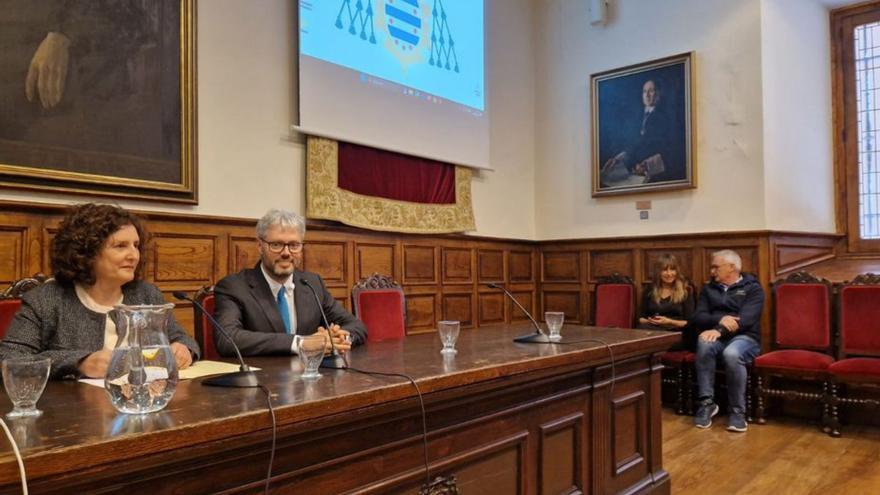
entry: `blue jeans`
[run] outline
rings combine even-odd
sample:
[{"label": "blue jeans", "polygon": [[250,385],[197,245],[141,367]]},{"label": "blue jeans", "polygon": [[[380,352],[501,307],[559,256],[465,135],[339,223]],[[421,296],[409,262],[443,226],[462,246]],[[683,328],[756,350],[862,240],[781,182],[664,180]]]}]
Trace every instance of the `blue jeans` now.
[{"label": "blue jeans", "polygon": [[731,339],[723,341],[719,339],[714,342],[705,342],[698,339],[695,365],[697,373],[698,389],[698,396],[701,400],[707,398],[714,398],[714,383],[716,367],[719,356],[723,358],[727,378],[728,398],[731,412],[745,413],[745,396],[747,381],[747,367],[760,352],[760,344],[752,338],[746,335],[737,335]]}]

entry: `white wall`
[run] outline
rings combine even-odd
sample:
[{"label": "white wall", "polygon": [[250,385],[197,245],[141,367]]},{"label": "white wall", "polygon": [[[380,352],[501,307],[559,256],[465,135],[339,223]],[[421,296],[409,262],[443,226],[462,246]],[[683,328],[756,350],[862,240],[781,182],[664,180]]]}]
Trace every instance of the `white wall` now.
[{"label": "white wall", "polygon": [[[268,207],[281,206],[305,212],[305,184],[304,147],[301,136],[289,137],[289,126],[294,122],[297,85],[294,75],[294,0],[211,0],[198,3],[198,95],[199,205],[179,206],[140,201],[118,200],[121,206],[143,210],[252,218],[259,217]],[[478,235],[520,238],[535,238],[533,178],[534,174],[534,69],[532,4],[530,0],[487,0],[490,79],[487,85],[490,109],[494,113],[491,130],[492,172],[482,172],[473,183],[473,199]],[[91,200],[117,201],[91,197],[14,191],[0,189],[0,199],[58,203],[70,203]]]},{"label": "white wall", "polygon": [[[261,4],[232,0],[215,0],[198,4],[198,100],[199,206],[179,206],[142,201],[118,200],[121,205],[142,210],[242,217],[258,217],[270,206],[285,206],[304,211],[303,147],[287,140],[291,111],[291,95],[295,88],[291,74],[292,3],[278,0],[261,0]],[[56,203],[69,203],[89,200],[118,201],[84,196],[8,192],[3,190],[0,198]]]},{"label": "white wall", "polygon": [[[834,231],[831,155],[828,25],[818,0],[613,0],[609,25],[590,26],[586,0],[487,0],[488,102],[492,116],[491,159],[495,172],[477,172],[472,188],[478,236],[532,239],[551,239],[763,229]],[[119,201],[123,206],[146,210],[254,218],[273,205],[305,211],[304,147],[300,136],[290,137],[288,127],[294,121],[297,89],[292,62],[295,57],[292,0],[212,0],[199,2],[198,24],[199,154],[199,206],[179,206],[139,201]],[[589,79],[593,73],[687,51],[695,51],[697,189],[591,199]],[[96,198],[3,190],[0,199],[65,203]],[[633,203],[646,198],[654,203],[648,221],[639,220]]]},{"label": "white wall", "polygon": [[763,75],[765,222],[767,229],[820,232],[835,232],[832,132],[831,111],[830,32],[828,12],[824,6],[812,1],[762,0],[762,71]]},{"label": "white wall", "polygon": [[477,229],[476,234],[497,237],[532,239],[536,237],[535,217],[536,205],[534,192],[535,168],[535,108],[534,101],[536,73],[534,45],[534,2],[530,0],[486,0],[486,17],[488,21],[486,43],[489,54],[487,65],[488,106],[491,117],[490,138],[491,163],[495,170],[491,172],[479,171],[472,184],[473,202]]},{"label": "white wall", "polygon": [[[663,0],[613,0],[610,21],[606,26],[590,26],[586,1],[578,0],[541,0],[538,17],[537,71],[543,76],[536,83],[537,130],[536,193],[538,239],[553,239],[757,229],[764,228],[764,178],[762,164],[761,36],[759,0]],[[696,51],[695,69],[698,189],[613,197],[591,198],[589,74],[688,51]],[[635,200],[652,200],[650,220],[639,220]]]}]

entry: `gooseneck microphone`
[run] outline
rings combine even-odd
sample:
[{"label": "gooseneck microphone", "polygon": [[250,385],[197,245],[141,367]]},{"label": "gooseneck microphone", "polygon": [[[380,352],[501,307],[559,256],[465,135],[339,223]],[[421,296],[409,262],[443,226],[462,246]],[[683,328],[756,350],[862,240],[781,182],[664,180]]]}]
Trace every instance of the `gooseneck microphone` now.
[{"label": "gooseneck microphone", "polygon": [[487,287],[501,290],[530,320],[536,329],[536,333],[532,333],[514,338],[513,341],[519,343],[551,343],[549,336],[545,334],[529,311],[527,311],[505,287],[497,283],[490,283]]},{"label": "gooseneck microphone", "polygon": [[320,367],[333,368],[339,369],[348,367],[347,363],[343,357],[337,351],[331,334],[330,325],[316,290],[305,278],[300,278],[301,283],[310,289],[316,301],[317,306],[319,310],[326,329],[330,338],[332,353],[323,358]]},{"label": "gooseneck microphone", "polygon": [[255,374],[245,363],[238,347],[234,341],[220,323],[202,305],[182,291],[175,291],[171,294],[178,300],[185,300],[190,302],[199,309],[202,314],[209,319],[212,324],[232,345],[240,363],[240,371],[236,372],[223,374],[203,380],[202,384],[206,386],[231,387],[243,388],[260,387]]}]

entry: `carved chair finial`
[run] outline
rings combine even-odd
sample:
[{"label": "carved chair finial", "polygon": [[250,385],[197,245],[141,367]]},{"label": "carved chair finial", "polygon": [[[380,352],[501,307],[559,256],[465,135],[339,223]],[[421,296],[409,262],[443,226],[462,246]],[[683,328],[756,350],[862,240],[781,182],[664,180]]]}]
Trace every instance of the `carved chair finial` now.
[{"label": "carved chair finial", "polygon": [[31,277],[21,279],[16,281],[9,287],[0,294],[0,299],[18,299],[26,292],[33,289],[50,280],[45,274],[39,273]]},{"label": "carved chair finial", "polygon": [[634,282],[632,278],[628,276],[622,275],[615,271],[612,275],[601,276],[597,278],[597,284],[623,284],[634,285]]},{"label": "carved chair finial", "polygon": [[868,273],[864,273],[866,274],[861,274],[855,277],[852,281],[845,283],[845,285],[880,285],[880,274]]},{"label": "carved chair finial", "polygon": [[389,276],[379,274],[375,272],[373,274],[355,284],[354,288],[362,289],[366,290],[375,289],[396,288],[400,288],[400,285]]}]

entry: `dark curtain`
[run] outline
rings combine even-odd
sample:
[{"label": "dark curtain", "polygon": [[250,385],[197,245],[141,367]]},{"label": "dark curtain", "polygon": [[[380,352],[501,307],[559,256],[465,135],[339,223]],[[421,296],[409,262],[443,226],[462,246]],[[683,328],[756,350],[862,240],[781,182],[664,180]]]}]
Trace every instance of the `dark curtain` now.
[{"label": "dark curtain", "polygon": [[367,147],[343,142],[338,142],[338,187],[357,194],[409,202],[433,204],[455,204],[455,165]]}]

